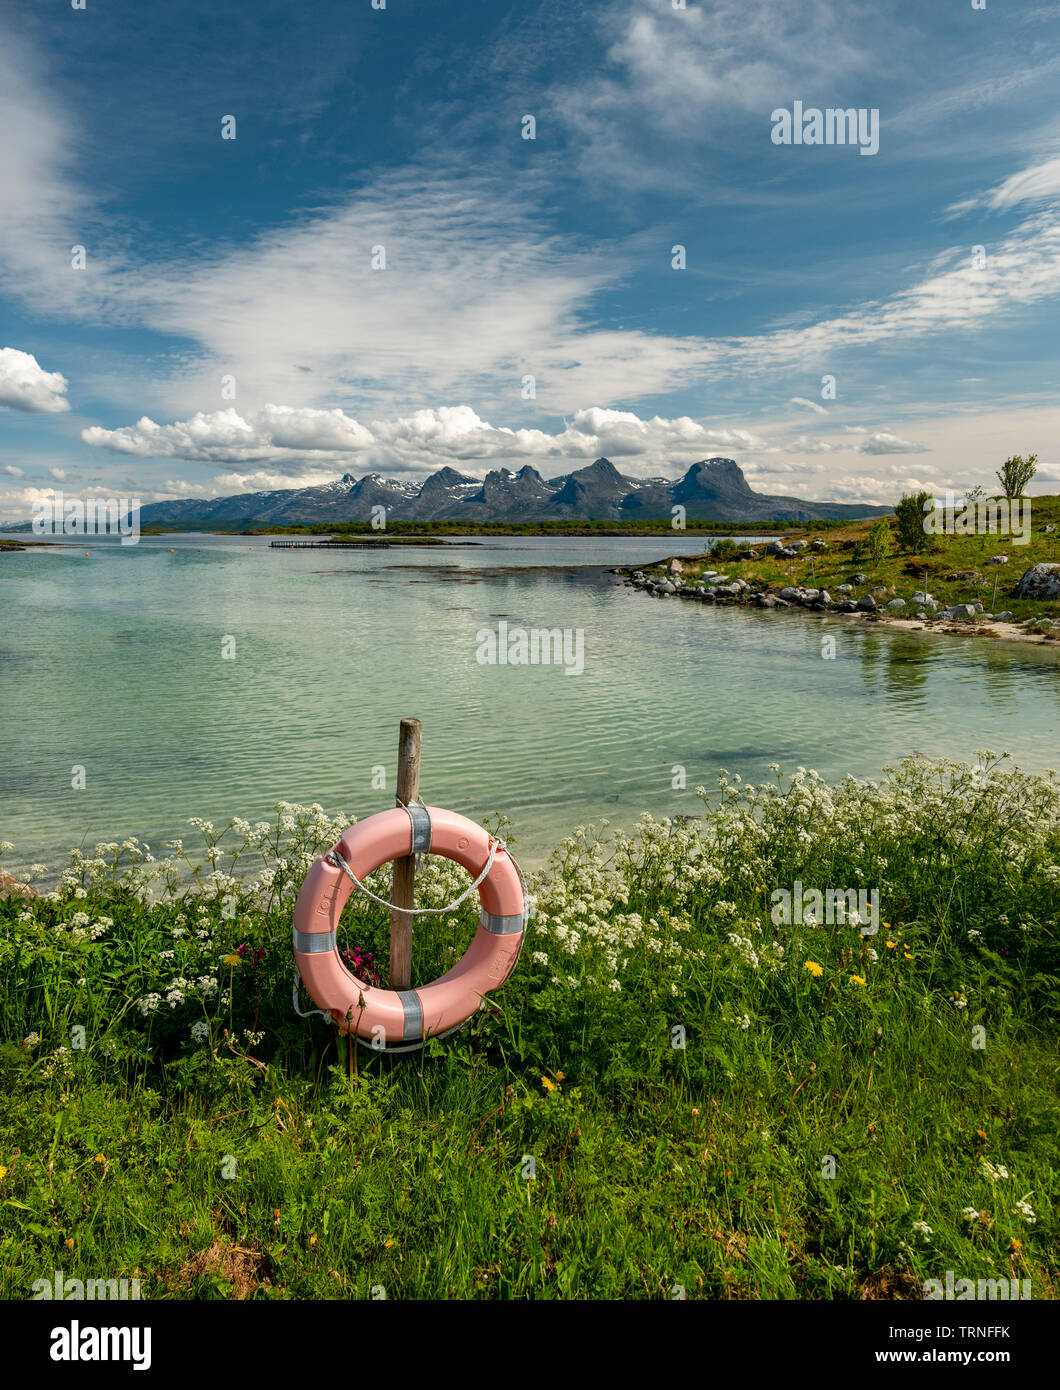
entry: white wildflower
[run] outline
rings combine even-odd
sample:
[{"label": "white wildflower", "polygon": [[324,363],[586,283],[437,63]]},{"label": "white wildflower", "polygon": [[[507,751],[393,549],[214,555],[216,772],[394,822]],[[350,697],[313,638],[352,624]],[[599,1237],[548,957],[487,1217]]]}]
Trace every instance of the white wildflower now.
[{"label": "white wildflower", "polygon": [[983,1175],[989,1179],[992,1183],[1001,1180],[1005,1180],[1009,1179],[1010,1175],[1007,1169],[1001,1164],[994,1165],[988,1161],[985,1157],[981,1157],[980,1162]]}]

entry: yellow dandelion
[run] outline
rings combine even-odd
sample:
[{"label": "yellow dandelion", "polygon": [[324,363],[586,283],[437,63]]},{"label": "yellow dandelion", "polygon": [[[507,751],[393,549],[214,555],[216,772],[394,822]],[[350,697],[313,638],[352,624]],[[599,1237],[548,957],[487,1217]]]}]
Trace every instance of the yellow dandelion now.
[{"label": "yellow dandelion", "polygon": [[1010,1248],[1013,1253],[1018,1254],[1022,1252],[1022,1242],[1014,1237],[1011,1240]]},{"label": "yellow dandelion", "polygon": [[565,1075],[562,1071],[558,1071],[555,1075],[557,1081],[561,1081],[565,1079]]},{"label": "yellow dandelion", "polygon": [[10,1169],[6,1166],[0,1166],[0,1181],[3,1181],[6,1177]]},{"label": "yellow dandelion", "polygon": [[554,1091],[556,1088],[555,1084],[549,1077],[541,1077],[541,1085],[548,1091]]},{"label": "yellow dandelion", "polygon": [[904,958],[908,960],[912,960],[913,958],[912,954],[906,951],[902,954],[904,954]]},{"label": "yellow dandelion", "polygon": [[884,943],[887,949],[895,949],[897,942],[890,940],[888,940]]},{"label": "yellow dandelion", "polygon": [[236,954],[233,953],[226,956],[223,960],[223,964],[233,968],[241,966],[242,962],[242,958]]},{"label": "yellow dandelion", "polygon": [[822,976],[824,972],[823,967],[815,961],[805,961],[805,969],[815,978]]},{"label": "yellow dandelion", "polygon": [[865,987],[866,981],[864,977],[856,975],[853,975],[848,978],[850,983]]},{"label": "yellow dandelion", "polygon": [[98,1153],[94,1158],[94,1162],[98,1164],[105,1164],[107,1160],[102,1153]]},{"label": "yellow dandelion", "polygon": [[66,1239],[65,1244],[67,1248],[72,1249],[74,1245],[74,1238],[71,1237]]},{"label": "yellow dandelion", "polygon": [[315,1233],[310,1236],[309,1244],[311,1249],[316,1247],[318,1238]]},{"label": "yellow dandelion", "polygon": [[976,1135],[979,1140],[986,1143],[988,1137],[985,1131],[981,1128],[976,1130]]},{"label": "yellow dandelion", "polygon": [[393,1247],[396,1243],[393,1239],[389,1239],[384,1242],[384,1248],[389,1249]]}]

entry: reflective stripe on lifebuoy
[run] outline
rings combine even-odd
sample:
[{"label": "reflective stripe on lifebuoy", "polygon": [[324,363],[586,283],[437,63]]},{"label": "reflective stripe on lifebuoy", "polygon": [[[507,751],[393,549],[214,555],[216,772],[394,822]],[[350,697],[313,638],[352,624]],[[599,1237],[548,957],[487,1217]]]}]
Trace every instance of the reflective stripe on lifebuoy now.
[{"label": "reflective stripe on lifebuoy", "polygon": [[432,983],[416,990],[399,991],[377,988],[355,977],[342,962],[337,945],[338,919],[354,885],[346,873],[321,855],[309,870],[295,905],[293,945],[297,967],[307,990],[319,1008],[329,1011],[341,1030],[369,1040],[382,1038],[388,1046],[420,1043],[428,1036],[440,1036],[462,1025],[480,1006],[484,995],[500,987],[511,974],[520,951],[527,920],[527,906],[521,873],[508,852],[484,829],[458,813],[436,808],[413,807],[392,809],[374,815],[346,830],[332,852],[341,855],[360,882],[383,864],[425,849],[456,861],[477,878],[487,864],[491,848],[496,846],[491,869],[479,885],[480,923],[468,951],[452,969]]}]

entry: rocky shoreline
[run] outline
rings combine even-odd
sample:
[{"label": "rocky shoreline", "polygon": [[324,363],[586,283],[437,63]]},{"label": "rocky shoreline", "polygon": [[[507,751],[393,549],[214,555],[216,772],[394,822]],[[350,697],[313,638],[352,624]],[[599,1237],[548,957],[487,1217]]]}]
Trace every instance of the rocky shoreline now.
[{"label": "rocky shoreline", "polygon": [[[1017,621],[1011,611],[986,612],[980,600],[943,606],[926,590],[916,590],[908,600],[896,595],[885,585],[872,585],[871,575],[855,570],[833,590],[794,584],[782,585],[731,577],[718,569],[702,568],[703,558],[672,557],[654,566],[614,571],[625,579],[626,585],[659,599],[677,598],[714,606],[752,607],[763,611],[795,609],[888,625],[907,630],[978,636],[1037,643],[1060,641],[1060,618],[1039,615]],[[1060,563],[1042,563],[1030,566],[1021,577],[1016,593],[1021,598],[1052,600],[1060,598]],[[772,542],[763,553],[785,559],[797,558],[802,551],[821,553],[829,548],[823,541],[783,543]],[[761,558],[751,550],[728,558],[734,562]]]}]

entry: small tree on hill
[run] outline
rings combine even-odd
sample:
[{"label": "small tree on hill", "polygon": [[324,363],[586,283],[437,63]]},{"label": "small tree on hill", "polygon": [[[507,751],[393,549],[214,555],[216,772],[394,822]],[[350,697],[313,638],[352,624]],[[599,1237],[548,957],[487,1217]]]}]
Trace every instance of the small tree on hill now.
[{"label": "small tree on hill", "polygon": [[1018,455],[1008,458],[996,475],[1001,485],[1005,498],[1015,498],[1023,495],[1027,486],[1037,472],[1036,465],[1039,456],[1035,453],[1024,458]]},{"label": "small tree on hill", "polygon": [[890,548],[890,527],[886,518],[881,518],[873,524],[868,537],[868,546],[869,554],[873,568],[876,569],[889,552]]},{"label": "small tree on hill", "polygon": [[895,508],[896,526],[899,548],[915,555],[932,548],[936,538],[925,530],[924,522],[927,515],[927,504],[932,501],[932,494],[926,490],[917,494],[903,496]]}]

